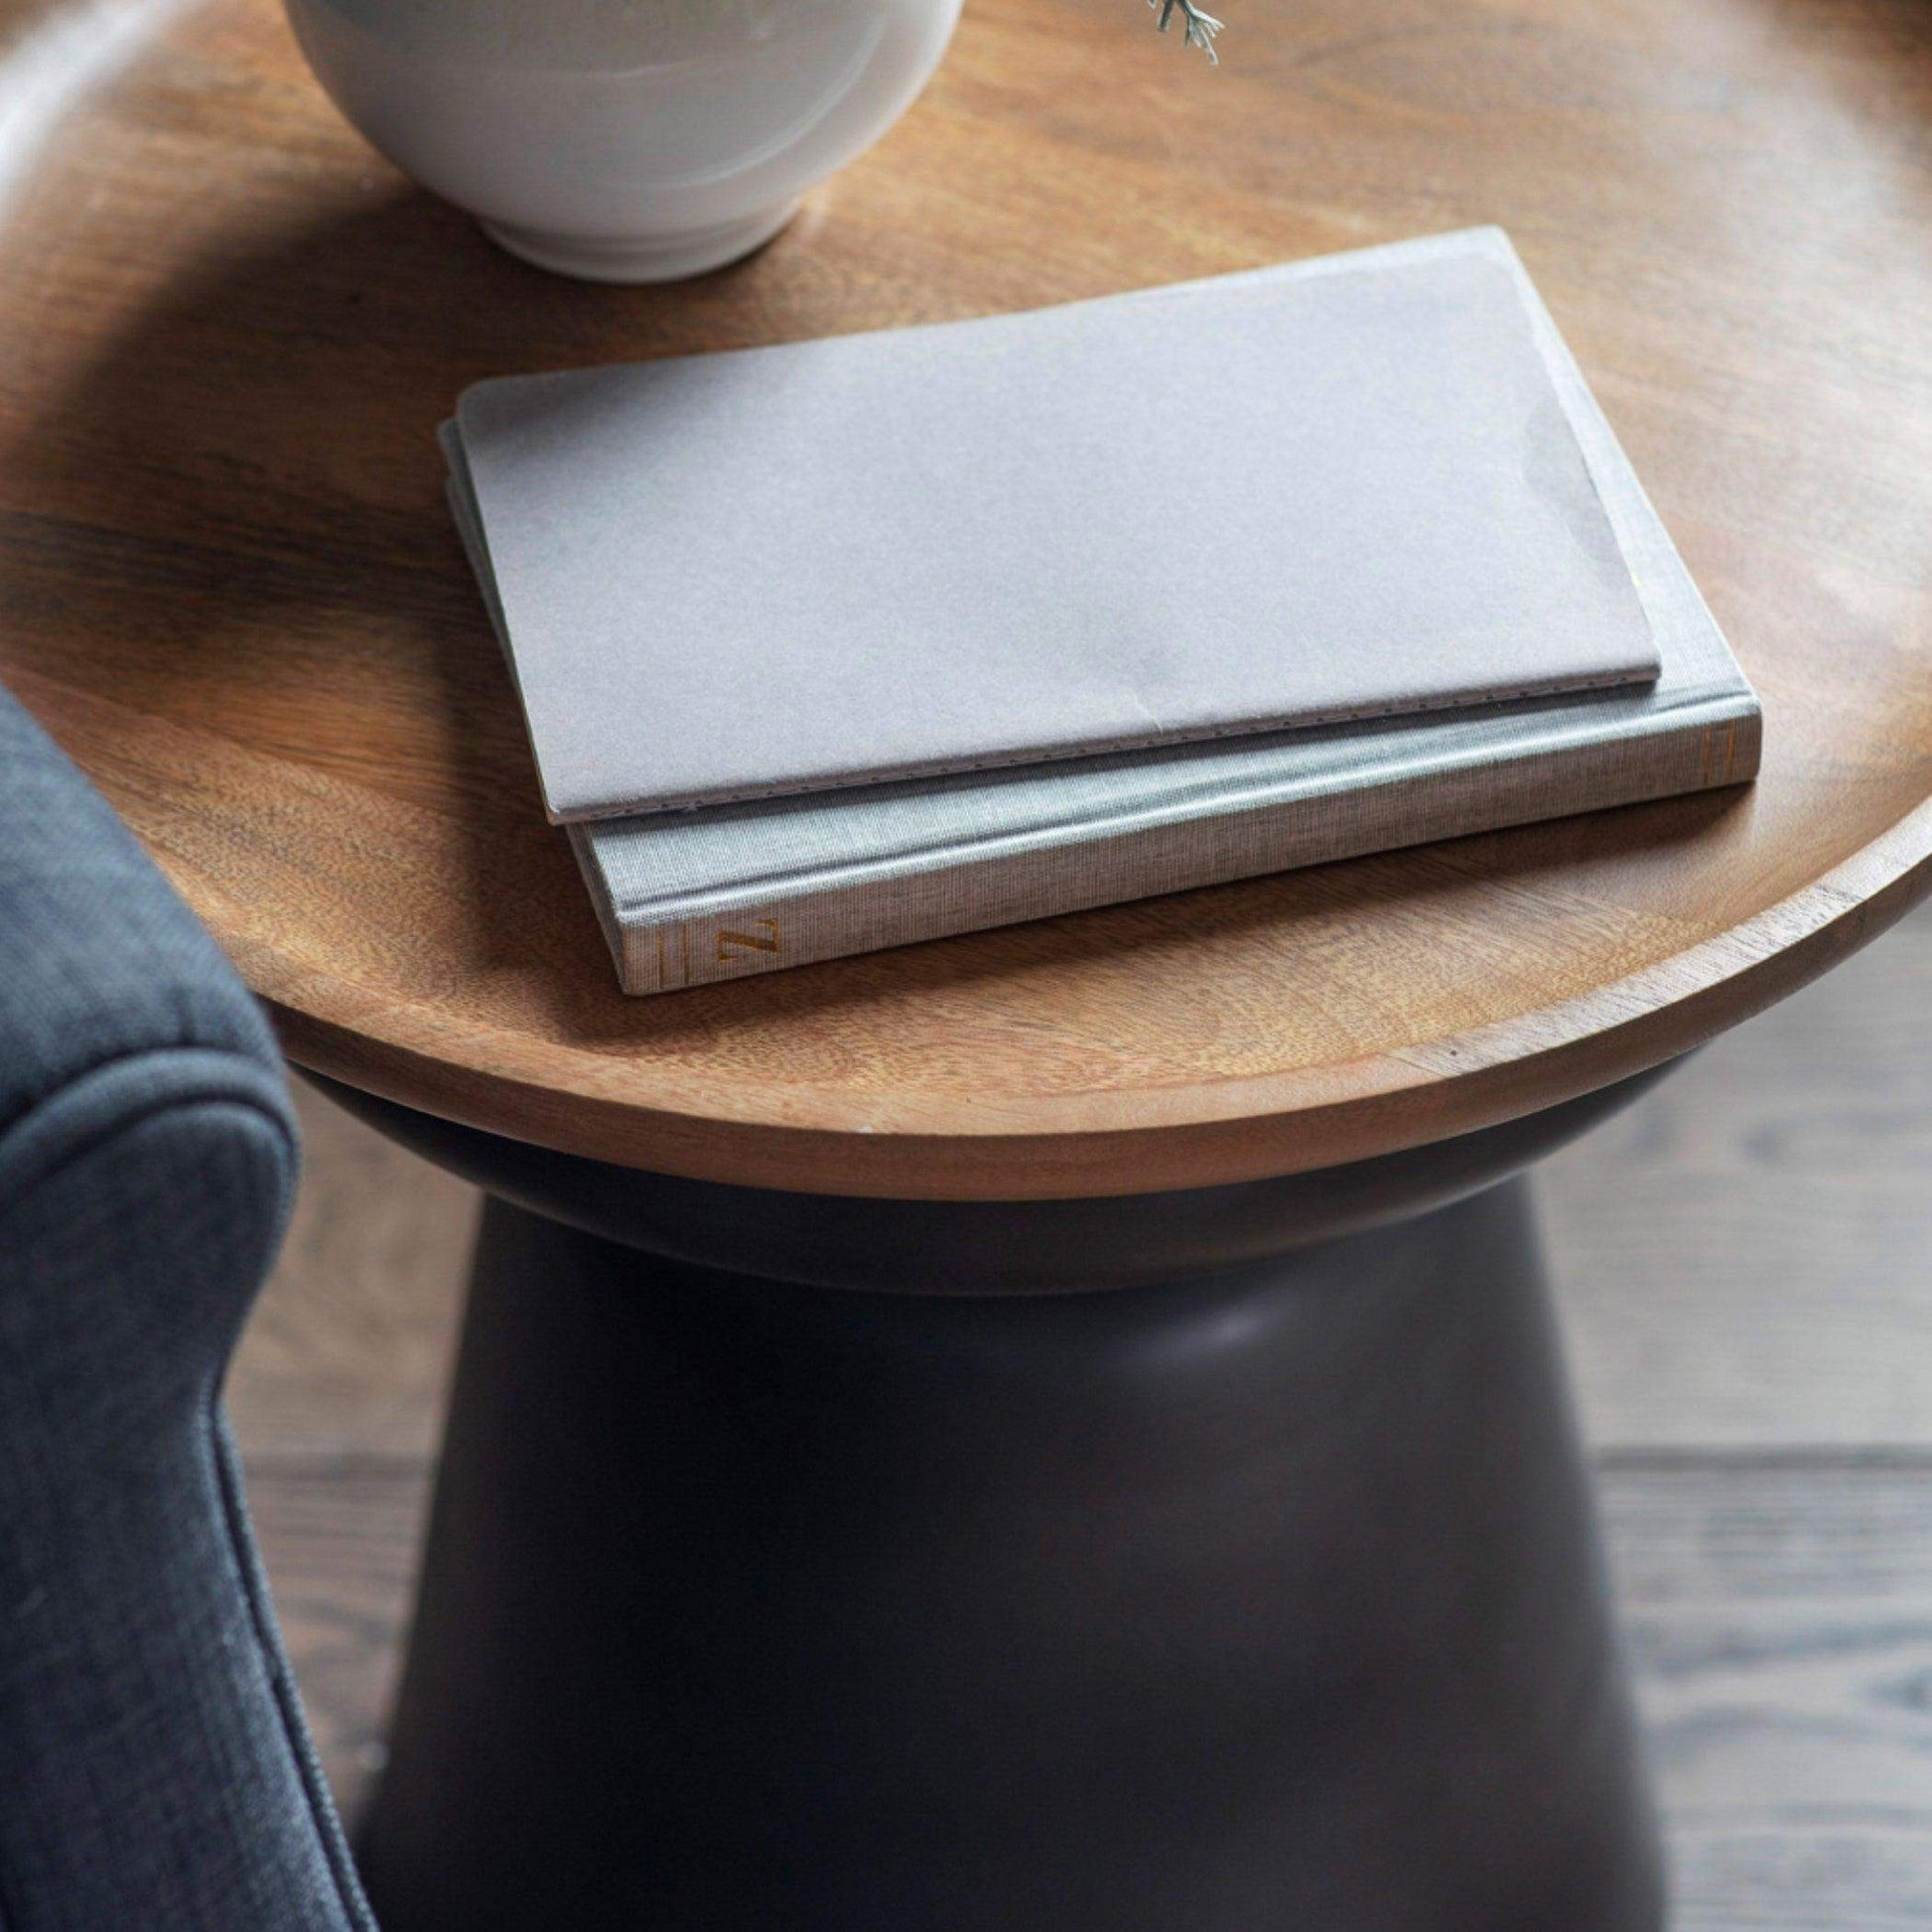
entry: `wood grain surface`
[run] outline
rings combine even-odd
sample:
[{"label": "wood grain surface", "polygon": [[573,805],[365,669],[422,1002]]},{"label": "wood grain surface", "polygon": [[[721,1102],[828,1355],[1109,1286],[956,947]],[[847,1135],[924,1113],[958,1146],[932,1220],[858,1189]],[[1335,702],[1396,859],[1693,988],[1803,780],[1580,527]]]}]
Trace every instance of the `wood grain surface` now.
[{"label": "wood grain surface", "polygon": [[[1932,27],[1913,0],[1234,0],[1221,69],[1179,59],[1127,0],[974,0],[941,76],[908,118],[755,261],[679,288],[602,290],[554,280],[495,253],[460,215],[404,185],[338,121],[302,68],[273,0],[106,0],[70,9],[0,2],[0,672],[96,777],[275,1009],[294,1058],[408,1103],[548,1145],[692,1174],[858,1193],[1009,1196],[1143,1190],[1305,1169],[1455,1133],[1588,1089],[1702,1040],[1835,962],[1932,886]],[[491,373],[711,348],[1020,308],[1486,220],[1510,229],[1767,705],[1766,768],[1756,789],[1642,807],[646,1000],[621,999],[563,838],[544,825],[511,692],[443,509],[433,428],[465,383]],[[1149,515],[1212,515],[1150,492]]]}]

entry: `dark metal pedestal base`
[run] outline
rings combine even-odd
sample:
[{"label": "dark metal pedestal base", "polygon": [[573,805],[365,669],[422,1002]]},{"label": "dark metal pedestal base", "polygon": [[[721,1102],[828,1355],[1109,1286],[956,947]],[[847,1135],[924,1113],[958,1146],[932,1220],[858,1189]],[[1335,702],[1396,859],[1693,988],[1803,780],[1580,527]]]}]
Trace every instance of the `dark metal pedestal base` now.
[{"label": "dark metal pedestal base", "polygon": [[873,1295],[760,1280],[646,1255],[497,1202],[488,1209],[392,1762],[364,1838],[365,1872],[385,1932],[1654,1932],[1661,1920],[1655,1848],[1524,1187],[1519,1180],[1423,1217],[1175,1285],[1036,1300]]}]

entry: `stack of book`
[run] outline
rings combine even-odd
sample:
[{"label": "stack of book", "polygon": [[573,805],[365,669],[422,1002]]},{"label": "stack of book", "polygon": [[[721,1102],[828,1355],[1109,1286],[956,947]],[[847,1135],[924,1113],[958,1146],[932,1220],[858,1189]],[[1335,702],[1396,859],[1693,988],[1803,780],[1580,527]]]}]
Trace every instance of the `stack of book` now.
[{"label": "stack of book", "polygon": [[453,510],[523,702],[547,813],[568,829],[627,992],[649,993],[1750,778],[1758,762],[1760,708],[1505,236],[1482,229],[1029,314],[478,384],[443,431]]}]

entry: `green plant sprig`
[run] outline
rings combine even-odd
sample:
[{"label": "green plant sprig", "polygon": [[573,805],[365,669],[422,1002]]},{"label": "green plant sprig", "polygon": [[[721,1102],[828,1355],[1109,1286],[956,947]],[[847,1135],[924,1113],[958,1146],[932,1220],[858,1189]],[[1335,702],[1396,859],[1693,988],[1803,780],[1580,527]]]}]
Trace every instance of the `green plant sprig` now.
[{"label": "green plant sprig", "polygon": [[1213,43],[1215,38],[1223,30],[1224,22],[1204,12],[1191,0],[1149,0],[1149,7],[1159,9],[1159,31],[1165,34],[1175,11],[1179,10],[1184,22],[1183,46],[1197,46],[1205,55],[1210,65],[1220,65]]}]

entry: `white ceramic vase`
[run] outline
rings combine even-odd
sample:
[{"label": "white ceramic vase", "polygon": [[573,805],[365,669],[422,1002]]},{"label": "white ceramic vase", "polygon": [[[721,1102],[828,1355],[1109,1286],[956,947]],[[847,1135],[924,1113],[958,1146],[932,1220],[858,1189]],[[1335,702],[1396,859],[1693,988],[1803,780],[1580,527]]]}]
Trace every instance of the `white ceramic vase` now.
[{"label": "white ceramic vase", "polygon": [[377,149],[421,184],[474,213],[505,248],[550,270],[606,281],[661,281],[713,269],[754,249],[784,225],[802,193],[875,142],[911,102],[945,52],[961,0],[286,0],[308,62],[344,113]]}]

